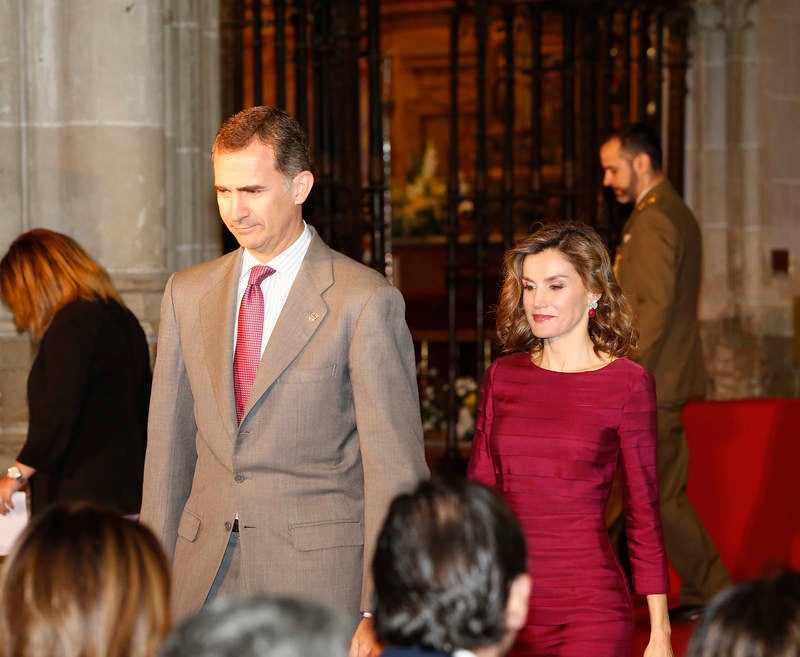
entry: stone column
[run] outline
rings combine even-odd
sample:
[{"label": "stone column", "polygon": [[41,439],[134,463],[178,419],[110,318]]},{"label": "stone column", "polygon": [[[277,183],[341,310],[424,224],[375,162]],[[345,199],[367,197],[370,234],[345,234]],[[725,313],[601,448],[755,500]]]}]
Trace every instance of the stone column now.
[{"label": "stone column", "polygon": [[727,238],[730,219],[727,200],[727,73],[727,31],[722,10],[714,3],[698,3],[695,7],[695,20],[690,38],[691,66],[688,74],[686,174],[685,200],[695,213],[702,229],[704,244],[704,268],[700,315],[704,319],[722,317],[731,312],[731,300],[732,296]]},{"label": "stone column", "polygon": [[[215,209],[208,153],[218,120],[217,3],[200,0],[0,0],[0,172],[0,248],[3,252],[18,233],[41,225],[71,235],[109,271],[127,304],[138,315],[152,345],[155,341],[160,300],[166,277],[171,271],[220,254],[220,231]],[[25,337],[17,336],[5,308],[0,316],[0,469],[14,453],[26,429],[25,382],[32,352]]]},{"label": "stone column", "polygon": [[[699,312],[702,325],[710,383],[709,395],[718,398],[747,396],[755,393],[749,384],[757,379],[757,368],[752,357],[757,337],[741,325],[741,259],[738,252],[741,242],[741,203],[739,198],[741,170],[738,154],[738,135],[742,101],[735,49],[738,44],[731,2],[705,1],[694,4],[695,19],[691,36],[692,65],[688,74],[690,94],[687,98],[687,120],[689,124],[686,166],[686,200],[696,213],[703,235],[703,282]],[[753,346],[744,353],[741,348],[749,342]]]},{"label": "stone column", "polygon": [[[800,4],[795,0],[761,0],[757,5],[757,24],[754,29],[758,52],[758,79],[753,81],[754,103],[758,113],[758,135],[761,147],[751,170],[753,185],[757,186],[761,210],[760,222],[761,248],[752,269],[760,274],[761,289],[756,292],[762,302],[757,316],[762,317],[763,357],[768,369],[762,378],[764,395],[800,395],[800,367],[793,357],[793,340],[797,340],[792,320],[793,301],[800,295],[800,179],[800,132],[797,128],[800,120]],[[775,271],[772,266],[772,252],[788,251],[788,272]]]},{"label": "stone column", "polygon": [[[796,156],[799,139],[792,127],[800,118],[800,45],[795,37],[800,26],[800,6],[791,0],[707,0],[695,2],[691,45],[692,63],[688,77],[687,120],[686,201],[696,212],[704,238],[704,276],[700,310],[712,398],[797,394],[797,367],[792,358],[792,301],[800,286],[800,277],[792,265],[800,249],[800,233],[795,219],[800,202],[800,168]],[[772,271],[770,254],[778,248],[789,251],[789,272]]]},{"label": "stone column", "polygon": [[165,54],[164,61],[166,105],[166,241],[167,267],[171,272],[220,256],[223,226],[219,218],[213,187],[213,176],[210,153],[214,137],[221,121],[220,110],[221,104],[220,93],[218,3],[204,0],[167,0],[168,8],[165,15]]},{"label": "stone column", "polygon": [[[22,69],[25,61],[23,46],[25,41],[21,23],[19,1],[3,0],[0,4],[0,173],[0,249],[4,254],[10,241],[22,229],[28,195],[25,188],[27,180],[23,173],[22,163],[25,159],[22,120],[24,114]],[[16,336],[10,314],[4,307],[0,307],[0,469],[13,458],[26,428],[27,417],[25,383],[30,357],[29,342]]]}]

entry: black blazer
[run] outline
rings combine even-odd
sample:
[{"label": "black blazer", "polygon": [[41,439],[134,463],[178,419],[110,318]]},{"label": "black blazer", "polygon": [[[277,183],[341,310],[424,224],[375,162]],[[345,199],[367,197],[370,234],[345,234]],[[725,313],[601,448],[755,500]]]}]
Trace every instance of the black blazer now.
[{"label": "black blazer", "polygon": [[381,653],[381,657],[450,657],[451,653],[446,653],[427,650],[417,646],[399,646],[388,644]]},{"label": "black blazer", "polygon": [[29,429],[27,439],[18,457],[20,462],[38,470],[31,480],[31,510],[36,513],[55,501],[83,500],[106,504],[125,514],[138,513],[141,497],[151,376],[148,345],[142,328],[132,312],[116,302],[76,300],[59,310],[43,336],[28,379]]}]

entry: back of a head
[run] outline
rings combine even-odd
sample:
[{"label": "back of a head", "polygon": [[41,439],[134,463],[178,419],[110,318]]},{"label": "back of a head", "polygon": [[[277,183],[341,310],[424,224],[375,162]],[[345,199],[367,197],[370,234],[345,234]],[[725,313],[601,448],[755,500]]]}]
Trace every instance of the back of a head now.
[{"label": "back of a head", "polygon": [[317,603],[288,598],[272,598],[265,596],[251,597],[231,597],[218,599],[178,625],[164,643],[159,657],[346,657],[349,635],[343,623],[333,611]]},{"label": "back of a head", "polygon": [[146,527],[98,506],[84,504],[56,505],[34,517],[15,545],[4,566],[0,583],[0,657],[152,657],[170,627],[169,568],[167,559],[157,539]]},{"label": "back of a head", "polygon": [[11,309],[19,330],[28,330],[36,340],[40,339],[53,316],[64,305],[79,298],[89,300],[100,299],[121,301],[108,273],[73,239],[67,235],[43,228],[36,228],[19,235],[12,243],[0,263],[0,292],[4,301]]},{"label": "back of a head", "polygon": [[656,133],[650,127],[643,123],[633,123],[625,128],[614,136],[620,139],[622,149],[632,157],[636,156],[643,153],[649,157],[652,170],[657,172],[662,170],[663,164],[663,152],[660,139]]},{"label": "back of a head", "polygon": [[686,657],[800,657],[800,572],[789,571],[776,576],[744,583],[721,592],[711,603],[691,639]]},{"label": "back of a head", "polygon": [[380,641],[402,646],[416,646],[446,652],[456,649],[472,650],[497,643],[504,638],[506,605],[514,579],[526,571],[526,548],[524,535],[514,514],[497,494],[482,485],[467,481],[444,483],[432,481],[422,483],[413,493],[400,496],[393,501],[379,537],[373,564],[375,587],[375,630]]}]

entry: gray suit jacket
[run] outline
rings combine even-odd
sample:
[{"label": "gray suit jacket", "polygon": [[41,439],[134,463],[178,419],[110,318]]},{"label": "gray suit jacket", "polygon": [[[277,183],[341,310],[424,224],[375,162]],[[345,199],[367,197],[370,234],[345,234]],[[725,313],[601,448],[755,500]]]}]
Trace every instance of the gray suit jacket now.
[{"label": "gray suit jacket", "polygon": [[669,182],[665,180],[650,190],[636,206],[623,230],[623,241],[619,248],[616,270],[619,284],[632,305],[640,338],[640,352],[636,360],[655,376],[658,405],[682,405],[687,399],[705,396],[705,374],[697,313],[701,268],[701,233],[692,213]]},{"label": "gray suit jacket", "polygon": [[201,607],[220,564],[236,512],[239,518],[243,593],[293,594],[329,604],[358,620],[358,609],[370,607],[371,586],[369,567],[377,535],[391,499],[426,476],[413,347],[405,320],[402,295],[376,272],[332,250],[315,234],[262,358],[242,423],[237,426],[233,386],[233,333],[241,250],[176,274],[168,281],[163,299],[151,404],[141,519],[157,533],[173,561],[174,607],[179,616]]}]

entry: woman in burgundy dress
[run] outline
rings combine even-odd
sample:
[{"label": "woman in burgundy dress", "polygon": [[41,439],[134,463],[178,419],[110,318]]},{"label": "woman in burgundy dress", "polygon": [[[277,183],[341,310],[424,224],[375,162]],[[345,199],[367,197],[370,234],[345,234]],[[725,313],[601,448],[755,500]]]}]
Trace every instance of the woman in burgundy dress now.
[{"label": "woman in burgundy dress", "polygon": [[667,609],[668,579],[659,513],[656,471],[656,409],[653,377],[627,357],[636,346],[631,312],[615,280],[607,252],[598,235],[585,224],[567,223],[544,226],[508,252],[505,259],[506,275],[497,311],[497,330],[504,354],[486,371],[468,476],[497,489],[505,496],[523,524],[529,547],[528,567],[534,581],[527,627],[519,635],[511,656],[629,657],[633,630],[631,594],[608,537],[603,517],[617,463],[622,468],[623,498],[635,592],[646,595],[652,631],[645,657],[672,657]]}]

